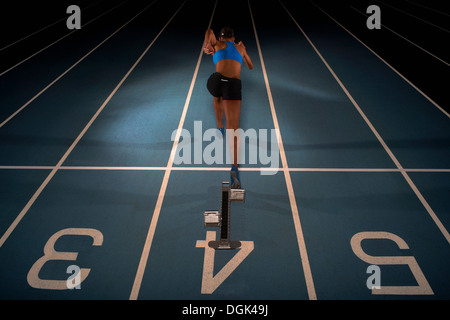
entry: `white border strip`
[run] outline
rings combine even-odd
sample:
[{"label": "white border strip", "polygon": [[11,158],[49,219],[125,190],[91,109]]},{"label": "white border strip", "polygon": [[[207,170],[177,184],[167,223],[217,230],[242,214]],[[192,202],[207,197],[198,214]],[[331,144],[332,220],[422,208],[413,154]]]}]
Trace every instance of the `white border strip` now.
[{"label": "white border strip", "polygon": [[[169,179],[175,157],[178,144],[183,126],[197,76],[203,54],[203,47],[202,47],[192,79],[179,123],[177,131],[167,165],[160,190],[154,210],[149,228],[140,260],[130,296],[129,300],[137,300],[142,282],[149,255],[153,240],[161,209]],[[217,4],[217,0],[216,0],[209,23],[208,28],[210,28]],[[182,6],[184,5],[185,1]]]},{"label": "white border strip", "polygon": [[257,45],[263,73],[268,96],[270,106],[279,147],[280,155],[282,161],[284,174],[286,182],[294,224],[296,232],[298,245],[306,283],[308,294],[310,300],[315,300],[317,299],[310,265],[300,220],[298,210],[297,204],[289,171],[285,152],[280,131],[269,82],[265,66],[259,41],[253,16],[250,4],[250,0],[248,0],[248,4],[253,27]]},{"label": "white border strip", "polygon": [[8,238],[34,203],[44,189],[56,173],[61,167],[64,162],[81,139],[99,115],[128,77],[145,55],[159,37],[181,8],[183,5],[180,6],[180,7],[165,25],[132,66],[103,103],[94,115],[75,140],[47,177],[34,194],[16,218],[4,234],[0,239],[0,249]]},{"label": "white border strip", "polygon": [[433,220],[448,242],[450,243],[450,235],[430,206],[415,185],[385,142],[364,113],[347,89],[324,58],[313,43],[300,26],[284,5],[280,0],[280,2],[288,14],[297,26],[317,54],[338,83],[342,89],[354,106],[366,123],[378,140],[402,174],[407,182],[429,214]]}]

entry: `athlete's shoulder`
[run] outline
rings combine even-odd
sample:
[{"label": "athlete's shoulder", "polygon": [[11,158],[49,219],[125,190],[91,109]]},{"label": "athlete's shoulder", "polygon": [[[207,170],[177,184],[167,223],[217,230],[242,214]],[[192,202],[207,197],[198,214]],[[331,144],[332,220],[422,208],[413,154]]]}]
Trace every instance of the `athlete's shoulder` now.
[{"label": "athlete's shoulder", "polygon": [[220,49],[226,48],[227,47],[227,43],[226,42],[221,40],[217,40],[216,44],[215,46]]}]

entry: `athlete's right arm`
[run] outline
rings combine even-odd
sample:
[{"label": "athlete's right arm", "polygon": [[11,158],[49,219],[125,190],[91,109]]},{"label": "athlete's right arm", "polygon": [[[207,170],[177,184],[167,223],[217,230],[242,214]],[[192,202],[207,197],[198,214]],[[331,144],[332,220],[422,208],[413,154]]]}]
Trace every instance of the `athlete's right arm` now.
[{"label": "athlete's right arm", "polygon": [[205,34],[204,47],[204,52],[207,54],[214,54],[214,51],[215,53],[214,47],[217,41],[213,31],[211,28],[207,30]]}]

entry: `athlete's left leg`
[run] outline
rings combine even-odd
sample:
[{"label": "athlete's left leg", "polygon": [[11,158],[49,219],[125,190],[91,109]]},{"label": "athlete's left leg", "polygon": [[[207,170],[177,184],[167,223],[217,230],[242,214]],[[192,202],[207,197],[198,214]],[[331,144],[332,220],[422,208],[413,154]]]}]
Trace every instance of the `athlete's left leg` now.
[{"label": "athlete's left leg", "polygon": [[232,180],[231,183],[233,188],[240,188],[240,183],[238,171],[238,164],[240,143],[239,128],[239,123],[241,107],[241,100],[223,100],[224,109],[225,113],[227,128],[227,133],[229,134],[230,144],[229,142],[233,166],[232,165],[231,176]]}]

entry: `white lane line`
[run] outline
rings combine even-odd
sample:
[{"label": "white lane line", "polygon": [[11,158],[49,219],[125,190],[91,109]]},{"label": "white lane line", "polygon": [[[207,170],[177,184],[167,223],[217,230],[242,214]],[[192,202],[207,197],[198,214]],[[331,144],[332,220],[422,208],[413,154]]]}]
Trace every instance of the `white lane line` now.
[{"label": "white lane line", "polygon": [[392,9],[396,10],[423,22],[441,30],[445,32],[450,33],[450,30],[444,29],[446,28],[441,27],[423,19],[416,16],[398,8],[381,1],[377,0],[375,0],[387,6],[392,8]]},{"label": "white lane line", "polygon": [[404,0],[418,6],[420,6],[427,9],[435,12],[441,14],[445,15],[450,17],[450,15],[444,12],[437,10],[433,8],[428,7],[421,4],[417,3],[414,2],[409,0]]},{"label": "white lane line", "polygon": [[371,130],[397,167],[426,210],[448,242],[450,243],[450,235],[442,223],[439,219],[423,196],[410,178],[407,173],[393,153],[387,145],[373,125],[369,120],[355,100],[341,81],[334,71],[330,66],[316,47],[284,5],[283,2],[282,4],[286,11],[304,36],[335,79],[354,106],[366,123]]},{"label": "white lane line", "polygon": [[115,31],[96,46],[90,51],[81,58],[65,71],[56,78],[44,88],[23,105],[13,113],[6,119],[0,124],[0,128],[4,126],[7,123],[25,108],[37,98],[69,72],[96,50],[117,33],[152,5],[157,1],[155,0],[136,15],[128,21]]},{"label": "white lane line", "polygon": [[52,170],[56,167],[54,166],[18,166],[10,165],[12,166],[5,165],[4,166],[0,166],[0,170]]},{"label": "white lane line", "polygon": [[[450,66],[450,64],[429,51],[410,40],[393,30],[388,27],[385,25],[380,23],[380,24],[383,28],[388,30],[404,40],[408,42],[419,49],[426,53],[432,57],[438,60],[444,64],[448,66]],[[349,6],[357,12],[367,17],[367,15],[359,10],[352,6]]]},{"label": "white lane line", "polygon": [[[202,47],[192,79],[185,103],[183,109],[174,141],[163,179],[152,217],[150,225],[146,238],[138,267],[129,299],[132,300],[137,300],[142,282],[154,236],[160,213],[169,179],[175,157],[178,144],[192,94],[203,54],[203,47]],[[217,0],[216,0],[209,23],[208,28],[210,28],[217,4]],[[181,5],[183,6],[185,2]]]},{"label": "white lane line", "polygon": [[435,173],[444,172],[450,172],[450,169],[419,169],[421,168],[416,169],[410,168],[412,169],[403,169],[407,172],[437,172]]},{"label": "white lane line", "polygon": [[23,218],[47,185],[56,173],[61,167],[64,162],[81,139],[99,115],[128,77],[145,55],[169,24],[181,8],[181,6],[165,25],[148,46],[121,80],[103,103],[78,136],[44,181],[25,206],[4,234],[0,239],[0,249]]},{"label": "white lane line", "polygon": [[[103,171],[165,171],[167,167],[118,166],[117,166],[60,166],[58,170],[65,170],[80,171],[85,170],[96,171],[94,170]],[[286,169],[280,167],[279,170],[284,172],[286,170],[293,172],[399,172],[403,171],[397,168],[296,168],[290,167]],[[180,166],[178,167],[171,167],[171,171],[230,171],[229,167],[214,167],[210,166],[204,167],[187,167]],[[56,166],[18,166],[8,165],[4,166],[0,165],[0,170],[52,170],[56,168]],[[402,169],[406,172],[431,173],[450,173],[450,169],[436,168],[410,168],[408,169]],[[273,168],[261,167],[240,167],[240,171],[254,172],[267,171],[273,171]]]},{"label": "white lane line", "polygon": [[450,118],[450,114],[443,108],[437,103],[422,91],[415,85],[398,71],[380,56],[373,50],[357,37],[330,15],[326,12],[319,6],[313,2],[310,2],[314,5],[337,24],[354,38],[370,51],[384,63],[396,73],[405,81],[415,89],[423,96],[443,113],[448,117]]},{"label": "white lane line", "polygon": [[[21,61],[1,73],[0,72],[0,76],[2,76],[13,69],[37,55],[65,38],[77,31],[79,30],[75,29],[74,30],[65,35],[48,45]],[[88,25],[101,17],[106,14],[120,6],[124,3],[128,1],[129,0],[126,0],[105,12],[95,18],[84,24],[83,23],[83,27],[86,27]]]},{"label": "white lane line", "polygon": [[310,265],[303,233],[299,216],[298,208],[288,167],[288,165],[277,118],[276,112],[273,100],[269,82],[261,49],[249,0],[248,0],[248,4],[258,50],[265,82],[267,92],[274,125],[276,131],[281,160],[282,160],[284,174],[289,197],[292,215],[298,243],[301,260],[307,288],[308,294],[310,300],[315,300],[317,299]]}]

